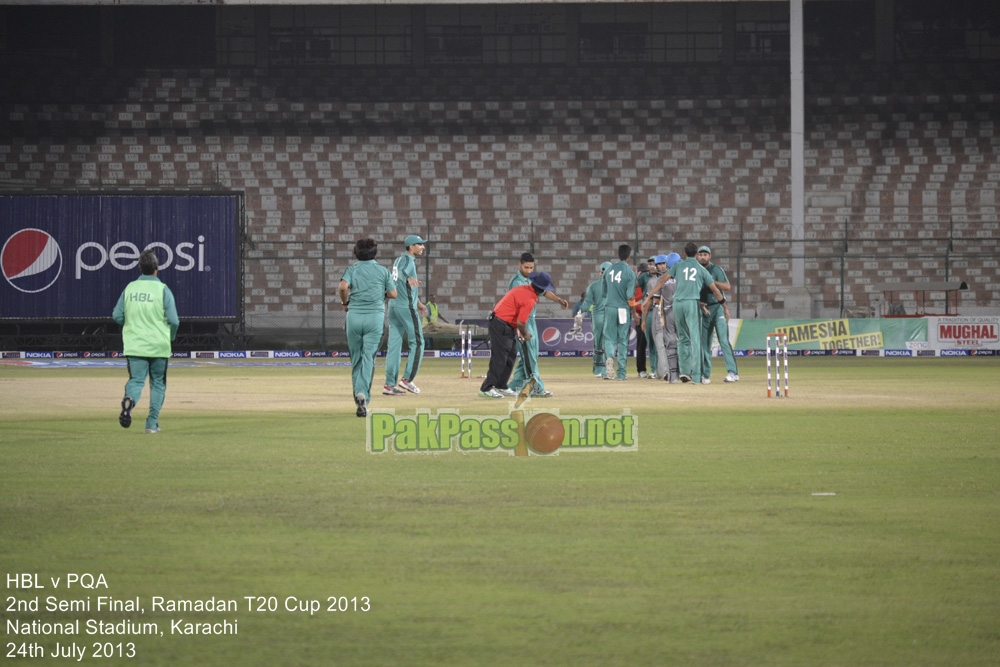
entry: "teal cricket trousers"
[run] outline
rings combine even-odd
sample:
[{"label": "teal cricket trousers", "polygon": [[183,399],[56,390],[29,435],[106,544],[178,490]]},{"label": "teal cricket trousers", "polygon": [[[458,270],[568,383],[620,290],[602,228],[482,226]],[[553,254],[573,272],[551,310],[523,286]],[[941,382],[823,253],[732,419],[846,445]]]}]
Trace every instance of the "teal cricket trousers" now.
[{"label": "teal cricket trousers", "polygon": [[719,304],[708,305],[709,313],[707,317],[702,312],[702,377],[707,378],[711,376],[712,356],[711,352],[713,335],[717,335],[727,371],[738,375],[738,368],[729,337],[729,329],[726,320],[723,306]]},{"label": "teal cricket trousers", "polygon": [[125,396],[131,399],[134,404],[138,404],[148,375],[150,387],[150,395],[149,410],[145,425],[147,429],[159,428],[158,417],[165,399],[168,358],[150,358],[130,356],[126,358],[130,377],[125,386]]},{"label": "teal cricket trousers", "polygon": [[412,383],[418,372],[423,357],[424,345],[424,339],[418,314],[415,310],[390,307],[388,311],[389,331],[386,359],[385,384],[393,387],[397,386],[403,340],[404,335],[408,342],[409,355],[404,372],[404,379]]},{"label": "teal cricket trousers", "polygon": [[592,330],[594,351],[593,370],[594,375],[599,377],[604,375],[606,368],[606,360],[604,346],[604,325],[605,319],[604,310],[595,308],[592,312],[591,326]]},{"label": "teal cricket trousers", "polygon": [[689,376],[693,382],[700,383],[702,378],[702,360],[701,337],[702,328],[700,311],[697,299],[688,299],[679,301],[675,300],[673,306],[678,336],[678,354],[680,374]]},{"label": "teal cricket trousers", "polygon": [[370,403],[370,390],[374,373],[374,359],[382,338],[384,317],[383,312],[367,313],[356,313],[349,310],[347,314],[347,338],[352,367],[352,397],[359,393],[365,396],[366,402]]},{"label": "teal cricket trousers", "polygon": [[616,378],[622,380],[627,379],[627,365],[631,316],[631,308],[625,307],[625,323],[620,323],[619,308],[605,308],[604,339],[604,351],[607,358],[615,358],[617,362]]},{"label": "teal cricket trousers", "polygon": [[[526,330],[532,335],[526,344],[517,346],[522,356],[526,349],[528,356],[527,367],[534,371],[533,376],[536,383],[531,393],[539,393],[544,391],[544,384],[540,376],[538,363],[539,349],[539,340],[536,321],[532,314],[526,323]],[[523,358],[516,366],[508,385],[510,389],[519,392],[533,375],[526,371],[526,365]]]}]

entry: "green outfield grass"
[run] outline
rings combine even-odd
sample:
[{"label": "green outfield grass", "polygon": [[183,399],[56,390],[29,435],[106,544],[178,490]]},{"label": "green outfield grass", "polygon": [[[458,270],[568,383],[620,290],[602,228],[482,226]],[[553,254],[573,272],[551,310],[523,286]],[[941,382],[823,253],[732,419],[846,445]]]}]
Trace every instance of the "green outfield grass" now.
[{"label": "green outfield grass", "polygon": [[[144,436],[145,395],[128,431],[116,423],[125,369],[34,369],[0,366],[0,568],[8,581],[2,615],[5,646],[78,644],[92,654],[94,642],[135,645],[136,657],[115,664],[190,665],[997,665],[1000,651],[1000,359],[888,359],[792,358],[791,400],[766,401],[762,359],[743,360],[738,384],[723,384],[720,363],[712,386],[669,385],[654,381],[604,382],[590,378],[589,359],[542,359],[543,375],[556,397],[530,404],[569,415],[614,414],[628,408],[639,420],[639,451],[516,458],[504,453],[368,454],[364,420],[355,418],[347,367],[172,366],[159,436]],[[418,380],[422,394],[395,398],[374,394],[373,406],[412,415],[417,408],[455,408],[465,415],[506,415],[507,403],[476,398],[477,380],[459,380],[457,359],[426,360]],[[164,636],[89,636],[13,635],[8,623],[63,622],[76,619],[156,624]],[[155,611],[153,599],[235,599],[240,609],[227,613]],[[197,623],[238,622],[238,635],[172,636],[171,620]],[[98,596],[139,600],[144,613],[96,611]],[[92,612],[46,612],[48,598],[91,601]],[[69,573],[103,575],[107,588],[65,588]],[[44,589],[13,588],[9,576],[36,573]],[[347,597],[351,612],[329,612],[329,597]],[[322,612],[285,611],[286,599],[294,607],[317,599]],[[258,611],[258,598],[275,598],[279,611]],[[41,611],[16,610],[37,597]],[[39,659],[28,664],[66,664],[66,660]]]}]

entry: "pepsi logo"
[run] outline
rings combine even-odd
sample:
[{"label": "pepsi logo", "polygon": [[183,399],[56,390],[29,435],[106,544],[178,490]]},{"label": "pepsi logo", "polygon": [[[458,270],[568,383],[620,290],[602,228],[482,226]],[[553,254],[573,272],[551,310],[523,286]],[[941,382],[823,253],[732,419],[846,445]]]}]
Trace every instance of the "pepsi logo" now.
[{"label": "pepsi logo", "polygon": [[542,341],[547,345],[551,346],[556,344],[560,341],[561,333],[559,329],[555,327],[547,327],[542,333]]},{"label": "pepsi logo", "polygon": [[59,245],[51,235],[44,231],[33,228],[27,228],[14,233],[5,243],[0,253],[0,267],[7,282],[17,290],[26,293],[42,292],[50,287],[60,275],[62,267],[62,254]]}]

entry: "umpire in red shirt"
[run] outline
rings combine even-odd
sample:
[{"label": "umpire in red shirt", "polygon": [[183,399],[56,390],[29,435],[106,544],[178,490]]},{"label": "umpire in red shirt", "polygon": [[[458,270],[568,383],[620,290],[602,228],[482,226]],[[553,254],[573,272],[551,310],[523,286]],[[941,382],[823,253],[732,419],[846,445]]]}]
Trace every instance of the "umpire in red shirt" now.
[{"label": "umpire in red shirt", "polygon": [[[544,272],[534,272],[527,275],[531,284],[514,287],[496,304],[490,315],[488,328],[491,348],[491,354],[488,373],[480,389],[479,395],[488,398],[501,398],[515,394],[508,387],[508,382],[512,373],[517,356],[517,344],[532,338],[525,325],[540,296],[546,292],[554,292],[554,286],[548,273]],[[528,378],[535,370],[526,368]],[[524,363],[528,363],[528,355],[523,355]]]}]

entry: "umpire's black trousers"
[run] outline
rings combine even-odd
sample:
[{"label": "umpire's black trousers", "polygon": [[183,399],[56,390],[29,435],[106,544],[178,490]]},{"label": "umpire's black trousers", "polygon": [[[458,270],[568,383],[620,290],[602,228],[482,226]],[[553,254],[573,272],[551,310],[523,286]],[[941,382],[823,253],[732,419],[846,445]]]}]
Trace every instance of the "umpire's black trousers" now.
[{"label": "umpire's black trousers", "polygon": [[481,391],[487,391],[492,388],[503,389],[508,388],[508,382],[511,376],[517,356],[517,330],[513,327],[491,313],[489,319],[488,331],[491,349],[491,354],[487,376],[481,386]]}]

